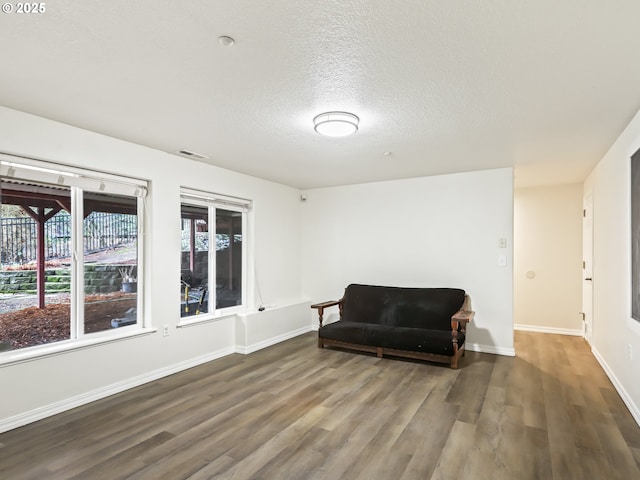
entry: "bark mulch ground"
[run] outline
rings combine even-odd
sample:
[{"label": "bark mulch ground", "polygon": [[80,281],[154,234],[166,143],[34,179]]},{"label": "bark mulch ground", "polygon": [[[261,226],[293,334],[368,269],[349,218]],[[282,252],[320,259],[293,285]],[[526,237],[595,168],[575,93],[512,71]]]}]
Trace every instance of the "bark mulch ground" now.
[{"label": "bark mulch ground", "polygon": [[[55,303],[46,305],[43,309],[32,306],[0,314],[0,341],[6,341],[11,342],[11,350],[69,339],[70,333],[70,303]],[[87,296],[85,302],[85,333],[89,333],[111,329],[111,319],[126,317],[127,310],[136,306],[135,294],[127,294],[120,292],[109,294]]]}]

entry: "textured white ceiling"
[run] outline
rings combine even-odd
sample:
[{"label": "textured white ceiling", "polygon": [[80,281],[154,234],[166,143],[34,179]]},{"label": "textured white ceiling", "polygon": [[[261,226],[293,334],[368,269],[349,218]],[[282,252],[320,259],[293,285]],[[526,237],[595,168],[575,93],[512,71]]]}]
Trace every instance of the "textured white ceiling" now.
[{"label": "textured white ceiling", "polygon": [[[169,152],[186,149],[207,155],[212,164],[301,188],[346,184],[511,166],[516,167],[516,184],[522,186],[582,181],[640,107],[640,3],[636,0],[486,0],[474,2],[466,0],[306,0],[274,1],[58,0],[46,2],[45,14],[0,14],[0,104]],[[313,132],[312,117],[326,110],[347,110],[361,117],[360,132],[347,138],[324,138]],[[231,35],[237,43],[225,48],[216,41],[219,35]]]}]

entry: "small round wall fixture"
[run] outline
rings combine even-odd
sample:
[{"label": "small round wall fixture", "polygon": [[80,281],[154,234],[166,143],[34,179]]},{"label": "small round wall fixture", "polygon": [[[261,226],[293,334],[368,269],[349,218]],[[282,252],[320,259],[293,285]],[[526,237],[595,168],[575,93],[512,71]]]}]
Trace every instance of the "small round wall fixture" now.
[{"label": "small round wall fixture", "polygon": [[223,35],[218,37],[218,40],[220,44],[226,47],[229,47],[234,45],[235,44],[235,40],[231,37],[229,36]]},{"label": "small round wall fixture", "polygon": [[314,130],[318,133],[322,135],[334,137],[342,137],[358,132],[359,119],[356,115],[346,112],[335,111],[333,112],[328,112],[317,115],[313,120],[314,124]]}]

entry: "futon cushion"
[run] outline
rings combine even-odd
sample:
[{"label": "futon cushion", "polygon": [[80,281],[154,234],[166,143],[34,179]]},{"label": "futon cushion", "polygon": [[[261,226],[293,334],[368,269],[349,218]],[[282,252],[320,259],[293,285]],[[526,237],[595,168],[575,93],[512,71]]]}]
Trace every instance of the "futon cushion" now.
[{"label": "futon cushion", "polygon": [[[376,347],[430,353],[449,356],[454,356],[451,330],[438,330],[418,328],[392,326],[340,320],[340,321],[323,326],[319,331],[320,338]],[[459,331],[457,338],[459,347],[463,346],[465,339],[465,334]]]},{"label": "futon cushion", "polygon": [[343,313],[342,320],[350,322],[373,323],[386,326],[416,328],[426,328],[451,332],[451,318],[463,305],[465,298],[465,290],[450,288],[416,288],[394,287],[351,284],[346,288],[343,300]]}]

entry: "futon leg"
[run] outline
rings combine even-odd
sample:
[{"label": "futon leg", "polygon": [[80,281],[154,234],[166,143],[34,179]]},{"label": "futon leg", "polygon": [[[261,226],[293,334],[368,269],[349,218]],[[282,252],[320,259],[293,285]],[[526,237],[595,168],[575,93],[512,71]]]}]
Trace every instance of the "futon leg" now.
[{"label": "futon leg", "polygon": [[457,353],[451,357],[450,369],[458,369],[458,360],[459,354]]}]

